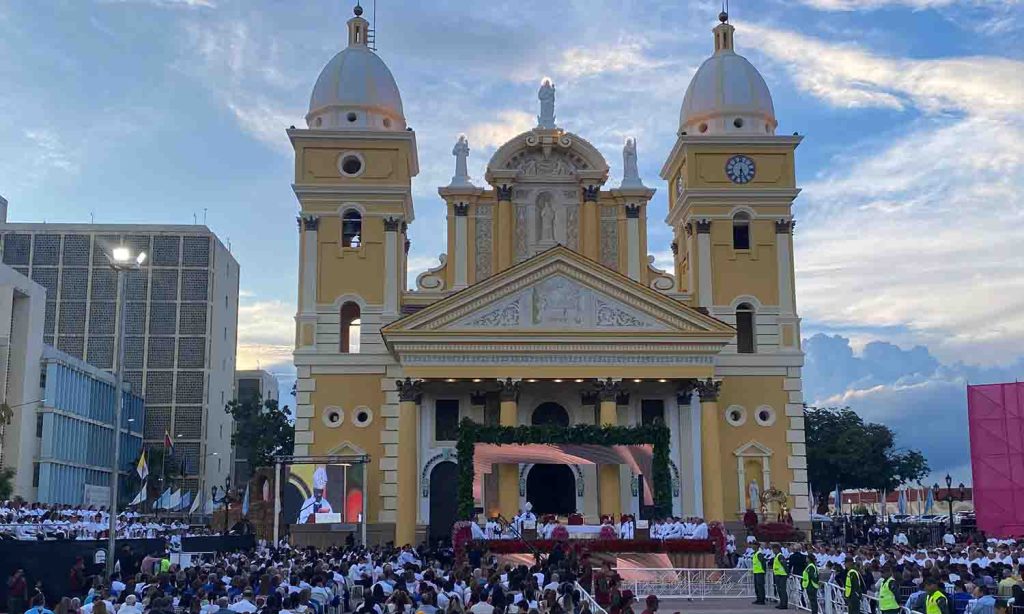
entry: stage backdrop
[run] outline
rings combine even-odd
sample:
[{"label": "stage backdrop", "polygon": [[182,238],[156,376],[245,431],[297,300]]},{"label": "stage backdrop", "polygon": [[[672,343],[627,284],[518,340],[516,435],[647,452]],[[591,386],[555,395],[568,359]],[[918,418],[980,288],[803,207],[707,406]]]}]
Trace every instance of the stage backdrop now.
[{"label": "stage backdrop", "polygon": [[968,386],[968,406],[974,502],[978,527],[991,536],[1024,535],[1024,383],[1002,384]]}]

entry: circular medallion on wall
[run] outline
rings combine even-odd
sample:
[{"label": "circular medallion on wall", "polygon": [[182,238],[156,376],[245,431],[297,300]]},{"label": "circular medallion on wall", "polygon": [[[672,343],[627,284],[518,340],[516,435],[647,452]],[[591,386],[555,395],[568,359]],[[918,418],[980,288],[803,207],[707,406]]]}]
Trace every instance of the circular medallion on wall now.
[{"label": "circular medallion on wall", "polygon": [[766,405],[762,405],[755,410],[755,418],[758,424],[765,427],[772,426],[776,420],[776,411],[770,406]]},{"label": "circular medallion on wall", "polygon": [[344,412],[342,408],[335,406],[329,406],[322,412],[322,420],[325,425],[330,428],[336,428],[342,426],[344,419]]},{"label": "circular medallion on wall", "polygon": [[731,426],[736,427],[742,426],[746,421],[747,417],[747,413],[744,407],[737,405],[731,405],[726,409],[725,416],[726,420]]},{"label": "circular medallion on wall", "polygon": [[368,406],[357,406],[352,413],[352,423],[357,427],[363,428],[369,425],[373,419],[373,412]]}]

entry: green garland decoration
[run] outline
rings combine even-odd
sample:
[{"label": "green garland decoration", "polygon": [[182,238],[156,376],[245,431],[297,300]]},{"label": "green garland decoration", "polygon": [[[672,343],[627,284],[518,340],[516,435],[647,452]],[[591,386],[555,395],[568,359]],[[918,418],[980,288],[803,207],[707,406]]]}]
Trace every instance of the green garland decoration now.
[{"label": "green garland decoration", "polygon": [[642,445],[649,444],[653,445],[652,480],[655,514],[660,517],[670,515],[672,509],[671,482],[669,466],[670,431],[664,425],[654,425],[627,427],[604,425],[578,425],[567,428],[555,426],[493,426],[483,425],[466,418],[460,422],[456,447],[459,470],[459,479],[457,492],[459,517],[463,519],[472,518],[474,509],[473,487],[474,473],[474,450],[476,444],[522,445],[531,444],[583,444],[609,446],[620,445]]}]

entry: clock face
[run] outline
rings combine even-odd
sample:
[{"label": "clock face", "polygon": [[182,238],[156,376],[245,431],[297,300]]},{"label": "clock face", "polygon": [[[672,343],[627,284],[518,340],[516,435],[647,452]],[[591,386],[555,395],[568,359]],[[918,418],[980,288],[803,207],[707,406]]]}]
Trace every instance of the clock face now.
[{"label": "clock face", "polygon": [[755,176],[755,164],[752,159],[744,155],[734,155],[726,162],[725,171],[729,179],[736,184],[744,184],[750,182]]}]

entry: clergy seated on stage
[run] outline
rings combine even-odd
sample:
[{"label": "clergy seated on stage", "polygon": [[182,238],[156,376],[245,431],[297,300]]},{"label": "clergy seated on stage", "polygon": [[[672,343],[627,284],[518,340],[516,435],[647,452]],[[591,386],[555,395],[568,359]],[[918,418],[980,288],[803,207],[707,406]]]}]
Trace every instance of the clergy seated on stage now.
[{"label": "clergy seated on stage", "polygon": [[678,539],[709,539],[709,527],[702,518],[691,517],[686,519],[676,518],[670,518],[663,520],[657,520],[651,528],[651,539],[673,540]]}]

